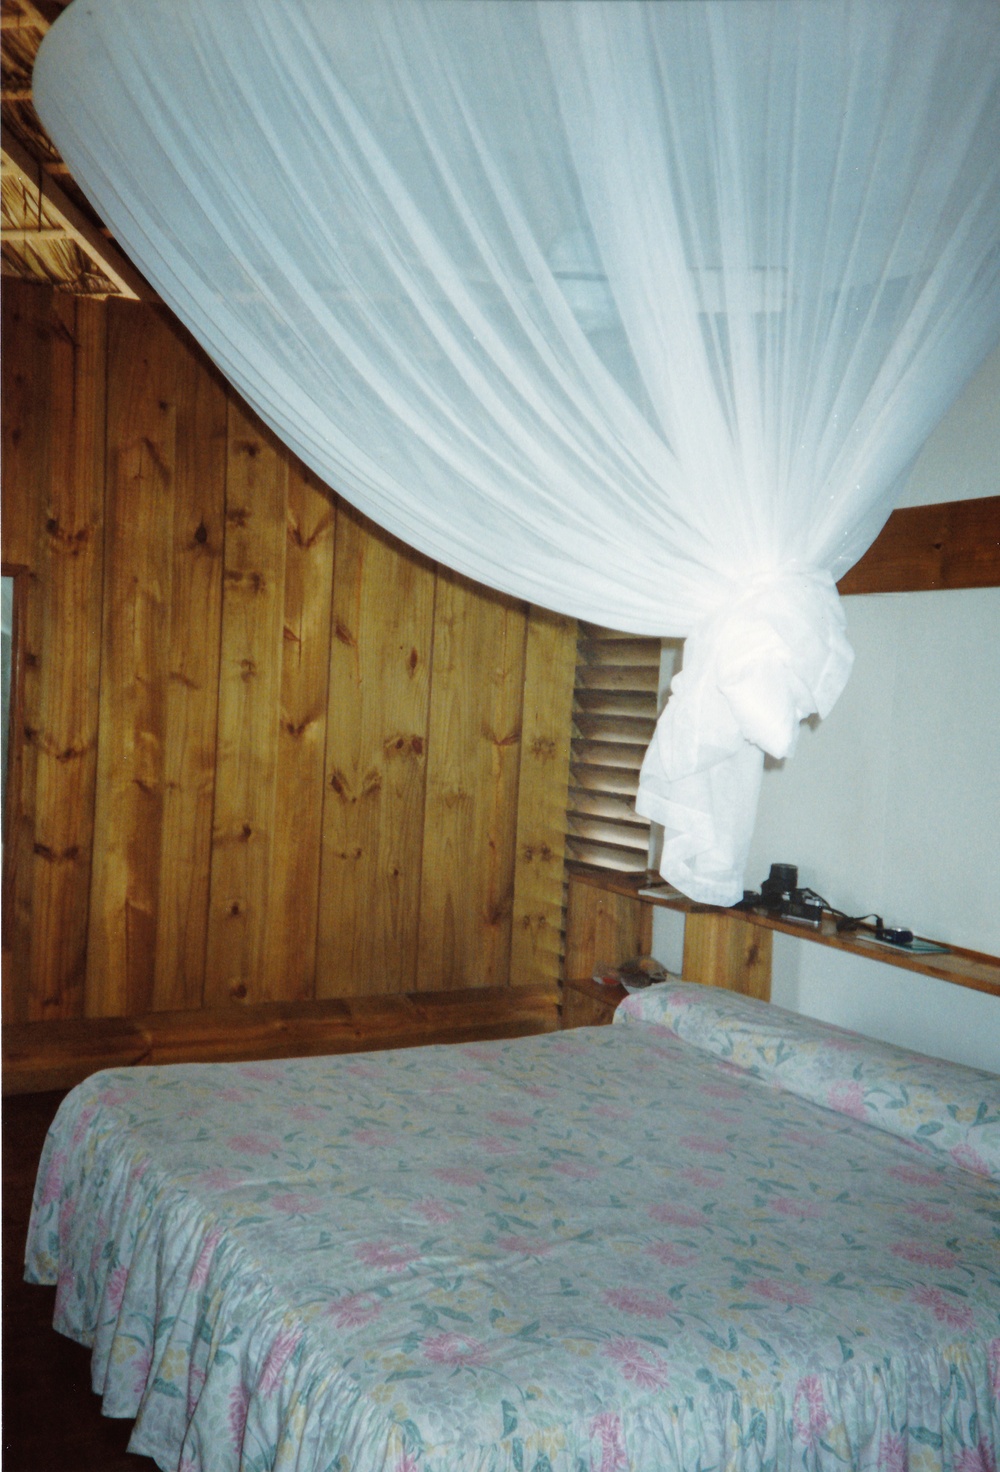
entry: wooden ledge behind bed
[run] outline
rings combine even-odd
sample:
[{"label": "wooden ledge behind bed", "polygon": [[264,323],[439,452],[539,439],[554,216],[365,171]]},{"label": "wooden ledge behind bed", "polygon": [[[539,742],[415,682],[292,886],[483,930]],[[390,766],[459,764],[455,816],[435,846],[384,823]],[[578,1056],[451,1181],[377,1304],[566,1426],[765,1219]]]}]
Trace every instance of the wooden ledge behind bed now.
[{"label": "wooden ledge behind bed", "polygon": [[142,1016],[58,1020],[7,1024],[2,1028],[3,1094],[13,1095],[69,1088],[102,1068],[182,1062],[213,1062],[358,1052],[429,1044],[503,1039],[559,1029],[559,992],[550,985],[533,987],[491,987],[246,1006],[149,1013]]}]

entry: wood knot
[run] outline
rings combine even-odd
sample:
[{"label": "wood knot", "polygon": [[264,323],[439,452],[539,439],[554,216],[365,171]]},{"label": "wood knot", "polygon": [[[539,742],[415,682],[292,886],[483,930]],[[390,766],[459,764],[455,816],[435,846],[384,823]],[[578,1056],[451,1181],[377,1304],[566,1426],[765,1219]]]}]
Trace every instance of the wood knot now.
[{"label": "wood knot", "polygon": [[62,850],[54,849],[40,842],[34,842],[33,847],[33,853],[51,863],[72,862],[79,858],[80,850],[78,845],[74,845]]},{"label": "wood knot", "polygon": [[389,759],[399,756],[406,757],[419,757],[423,752],[423,738],[415,734],[395,733],[387,738],[383,746],[384,755]]},{"label": "wood knot", "polygon": [[505,735],[501,736],[488,727],[484,725],[481,732],[484,738],[497,747],[502,749],[518,745],[520,741],[520,731],[516,730]]},{"label": "wood knot", "polygon": [[194,540],[198,545],[203,545],[207,542],[208,536],[208,531],[203,521],[201,521],[196,529],[194,533]]},{"label": "wood knot", "polygon": [[165,459],[160,445],[148,436],[141,437],[141,443],[147,454],[143,459],[138,478],[140,482],[144,477],[142,471],[145,465],[147,456],[161,484],[165,485],[171,479],[171,470]]},{"label": "wood knot", "polygon": [[64,764],[81,757],[86,754],[87,749],[85,746],[78,748],[71,746],[56,754],[56,761],[60,764]]}]

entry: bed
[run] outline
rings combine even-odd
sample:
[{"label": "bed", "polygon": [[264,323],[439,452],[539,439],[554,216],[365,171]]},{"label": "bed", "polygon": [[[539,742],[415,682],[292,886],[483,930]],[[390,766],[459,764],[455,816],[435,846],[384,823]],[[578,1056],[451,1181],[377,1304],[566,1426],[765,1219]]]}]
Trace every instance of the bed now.
[{"label": "bed", "polygon": [[55,1327],[93,1349],[92,1375],[106,1414],[135,1418],[130,1449],[190,1472],[602,1472],[768,1467],[993,1470],[1000,1445],[1000,1078],[893,1049],[731,994],[673,982],[629,998],[609,1026],[500,1042],[280,1062],[136,1068],[98,1073],[65,1098],[41,1159],[26,1256],[29,1280],[57,1284]]}]

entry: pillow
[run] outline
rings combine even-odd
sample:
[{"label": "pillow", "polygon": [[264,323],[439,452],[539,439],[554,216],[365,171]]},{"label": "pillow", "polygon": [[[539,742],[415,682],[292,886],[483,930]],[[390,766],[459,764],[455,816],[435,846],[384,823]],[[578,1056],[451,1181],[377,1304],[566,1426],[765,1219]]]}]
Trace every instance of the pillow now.
[{"label": "pillow", "polygon": [[670,982],[630,996],[615,1010],[615,1024],[653,1023],[663,1026],[676,1037],[771,1084],[900,1137],[942,1152],[963,1168],[1000,1181],[1000,1076],[904,1050],[739,994],[697,984]]}]

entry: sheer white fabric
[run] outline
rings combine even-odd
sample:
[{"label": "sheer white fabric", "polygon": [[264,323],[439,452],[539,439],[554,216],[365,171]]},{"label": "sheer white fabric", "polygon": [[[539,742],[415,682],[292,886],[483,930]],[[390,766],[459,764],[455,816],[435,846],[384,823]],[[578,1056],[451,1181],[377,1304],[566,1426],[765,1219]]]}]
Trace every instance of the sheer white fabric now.
[{"label": "sheer white fabric", "polygon": [[831,709],[852,663],[834,581],[868,547],[925,435],[1000,334],[1000,28],[996,4],[978,0],[730,0],[726,3],[450,0],[76,0],[44,42],[35,75],[35,101],[60,150],[123,246],[261,416],[330,484],[411,545],[480,581],[540,604],[632,632],[688,636],[683,664],[644,765],[638,809],[664,824],[663,873],[695,898],[726,904],[739,898],[764,752],[789,754],[802,717]]}]

